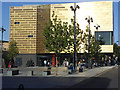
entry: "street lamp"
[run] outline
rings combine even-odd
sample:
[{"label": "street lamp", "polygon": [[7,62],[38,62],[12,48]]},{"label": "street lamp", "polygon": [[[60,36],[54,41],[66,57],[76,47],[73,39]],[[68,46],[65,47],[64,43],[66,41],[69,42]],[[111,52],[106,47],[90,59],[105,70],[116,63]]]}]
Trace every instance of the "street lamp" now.
[{"label": "street lamp", "polygon": [[[2,35],[1,44],[1,54],[2,54],[3,46],[3,32],[6,31],[3,27],[3,25],[1,29],[0,27],[0,31],[2,31]],[[1,56],[1,69],[2,67],[2,55]]]},{"label": "street lamp", "polygon": [[74,57],[73,61],[74,65],[74,72],[76,69],[76,10],[81,8],[77,5],[75,4],[77,3],[74,3],[74,7],[72,6],[70,6],[71,10],[74,11]]},{"label": "street lamp", "polygon": [[[97,34],[97,61],[98,59],[98,32]],[[99,30],[97,29],[101,26],[97,24],[98,25],[94,26],[96,29],[97,32]]]},{"label": "street lamp", "polygon": [[89,56],[88,61],[88,68],[90,64],[90,23],[93,22],[93,18],[89,16],[90,17],[85,18],[86,21],[87,19],[88,24],[89,28],[88,26],[89,30],[89,34],[88,41],[88,47],[89,45],[88,50],[88,58]]},{"label": "street lamp", "polygon": [[119,43],[119,41],[116,41],[117,46]]}]

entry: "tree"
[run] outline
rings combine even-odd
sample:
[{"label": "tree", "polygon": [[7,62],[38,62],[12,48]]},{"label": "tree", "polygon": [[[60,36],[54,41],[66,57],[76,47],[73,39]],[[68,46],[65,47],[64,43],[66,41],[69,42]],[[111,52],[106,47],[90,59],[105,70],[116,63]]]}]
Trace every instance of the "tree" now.
[{"label": "tree", "polygon": [[[46,47],[46,49],[49,49],[47,50],[52,51],[56,53],[56,56],[62,52],[62,51],[66,53],[71,53],[73,56],[74,48],[74,19],[71,19],[71,23],[69,26],[67,22],[63,22],[59,19],[58,21],[57,15],[54,14],[54,11],[52,17],[53,17],[52,21],[51,19],[49,25],[47,25],[44,31],[44,35],[46,40],[45,39],[44,43]],[[81,45],[83,41],[83,29],[82,31],[79,27],[79,25],[80,24],[76,23],[76,50],[78,51],[82,50],[81,49],[80,43]]]},{"label": "tree", "polygon": [[97,44],[97,39],[96,41],[94,36],[92,37],[93,39],[92,38],[93,41],[91,43],[90,53],[91,51],[90,56],[95,58],[96,62],[100,63],[101,51],[100,43],[99,40]]},{"label": "tree", "polygon": [[118,56],[119,48],[117,44],[115,42],[114,45],[114,55],[117,56]]},{"label": "tree", "polygon": [[[96,58],[94,59],[97,60],[97,63],[100,58],[101,54],[100,55],[101,50],[100,43],[101,43],[99,40],[97,44],[97,40],[96,40],[94,35],[91,34],[91,29],[90,32],[90,59],[92,57]],[[88,58],[88,52],[87,54],[89,46],[88,44],[89,30],[87,25],[86,30],[84,34],[84,43],[85,41],[84,46],[84,53],[85,51],[84,55],[85,59],[88,60],[89,56]],[[87,62],[87,61],[86,61],[86,62]]]},{"label": "tree", "polygon": [[115,42],[114,44],[114,55],[118,57],[118,61],[120,62],[120,46],[118,46]]},{"label": "tree", "polygon": [[13,39],[12,41],[10,41],[8,52],[8,55],[7,56],[9,60],[13,63],[14,63],[14,57],[18,55],[19,53],[16,43]]},{"label": "tree", "polygon": [[[84,44],[84,31],[80,29],[80,26],[77,22],[76,24],[76,48],[77,54],[79,51],[80,53],[82,49],[81,45]],[[68,27],[70,35],[70,40],[69,44],[67,48],[68,52],[72,53],[73,55],[74,49],[74,19],[71,19],[71,23],[73,24],[69,25],[69,29]]]},{"label": "tree", "polygon": [[70,36],[70,34],[68,30],[68,25],[67,27],[68,23],[67,22],[63,22],[59,19],[58,21],[57,15],[54,14],[54,11],[52,16],[53,18],[54,19],[50,20],[49,25],[48,23],[45,29],[43,34],[45,37],[44,45],[46,46],[46,50],[47,48],[50,52],[54,52],[56,55],[56,60],[59,53],[63,51],[63,52],[67,52],[66,49],[66,48],[71,41]]}]

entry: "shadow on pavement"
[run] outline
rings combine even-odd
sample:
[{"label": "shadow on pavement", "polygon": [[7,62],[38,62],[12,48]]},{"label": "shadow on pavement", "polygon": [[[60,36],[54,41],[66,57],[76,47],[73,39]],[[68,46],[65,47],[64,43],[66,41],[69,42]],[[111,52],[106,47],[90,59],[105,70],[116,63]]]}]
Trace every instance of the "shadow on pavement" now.
[{"label": "shadow on pavement", "polygon": [[82,90],[120,90],[117,88],[108,88],[109,84],[111,80],[107,78],[103,77],[93,77],[86,79],[83,81],[81,81],[81,82],[70,87],[71,88],[77,89],[75,88],[79,89],[78,88]]}]

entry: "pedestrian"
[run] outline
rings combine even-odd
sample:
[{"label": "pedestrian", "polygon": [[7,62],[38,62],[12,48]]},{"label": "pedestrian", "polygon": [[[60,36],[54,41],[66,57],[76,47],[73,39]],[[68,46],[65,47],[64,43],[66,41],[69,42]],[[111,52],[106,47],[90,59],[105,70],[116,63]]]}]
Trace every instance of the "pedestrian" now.
[{"label": "pedestrian", "polygon": [[66,61],[65,59],[64,64],[65,68],[67,66]]},{"label": "pedestrian", "polygon": [[57,59],[57,66],[59,66],[59,61]]},{"label": "pedestrian", "polygon": [[80,67],[80,60],[78,63],[79,69]]},{"label": "pedestrian", "polygon": [[47,66],[48,64],[48,68],[50,66],[50,62],[48,60]]},{"label": "pedestrian", "polygon": [[8,68],[8,72],[11,68],[11,61],[9,61]]},{"label": "pedestrian", "polygon": [[44,60],[44,66],[46,66],[47,62],[48,61]]},{"label": "pedestrian", "polygon": [[116,64],[118,64],[118,57],[116,55],[115,60]]},{"label": "pedestrian", "polygon": [[109,65],[113,65],[111,63],[111,57],[109,55]]},{"label": "pedestrian", "polygon": [[69,63],[70,62],[66,61],[66,65],[68,68]]}]

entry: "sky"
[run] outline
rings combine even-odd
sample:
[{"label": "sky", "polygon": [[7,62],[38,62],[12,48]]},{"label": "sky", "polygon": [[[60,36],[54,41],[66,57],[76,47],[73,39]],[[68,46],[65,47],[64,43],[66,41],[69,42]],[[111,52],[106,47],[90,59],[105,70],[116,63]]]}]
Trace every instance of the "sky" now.
[{"label": "sky", "polygon": [[[5,41],[9,41],[9,7],[12,6],[22,6],[28,4],[32,5],[32,4],[36,5],[35,4],[43,5],[41,4],[51,4],[66,3],[77,2],[81,2],[96,1],[112,1],[110,0],[0,0],[0,13],[3,13],[1,14],[0,15],[0,21],[1,19],[0,24],[0,28],[3,26],[6,30],[3,34],[3,40]],[[120,1],[120,0],[114,0],[114,2],[116,2]],[[0,40],[1,38],[1,31],[0,33]]]}]

